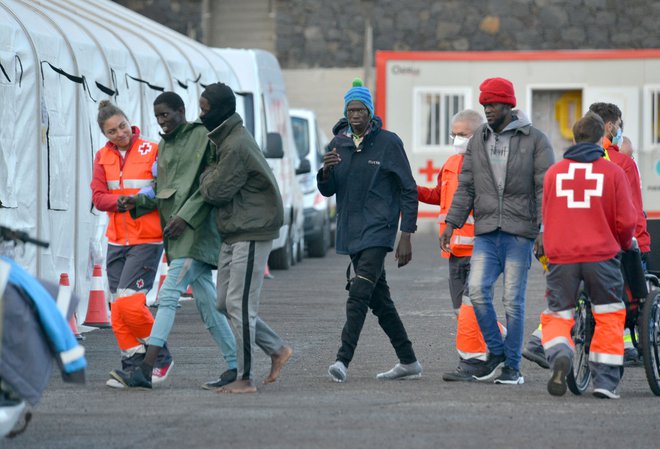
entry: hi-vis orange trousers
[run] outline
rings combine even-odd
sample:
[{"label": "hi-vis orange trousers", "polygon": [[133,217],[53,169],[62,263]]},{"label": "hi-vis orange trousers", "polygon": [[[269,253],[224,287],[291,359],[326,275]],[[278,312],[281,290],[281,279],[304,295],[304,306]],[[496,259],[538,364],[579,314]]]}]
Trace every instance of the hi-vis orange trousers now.
[{"label": "hi-vis orange trousers", "polygon": [[118,345],[123,355],[130,356],[145,344],[150,335],[154,320],[146,305],[146,297],[145,293],[135,293],[128,296],[119,297],[112,303],[111,310],[112,328],[118,343]]}]

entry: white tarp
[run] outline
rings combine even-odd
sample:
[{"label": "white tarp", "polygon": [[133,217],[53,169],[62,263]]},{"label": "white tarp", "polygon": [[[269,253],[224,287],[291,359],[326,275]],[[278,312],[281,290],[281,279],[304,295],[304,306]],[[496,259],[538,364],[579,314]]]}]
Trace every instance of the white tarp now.
[{"label": "white tarp", "polygon": [[0,156],[0,224],[24,231],[51,244],[49,249],[39,249],[29,246],[16,254],[18,262],[40,277],[57,283],[60,273],[68,273],[76,292],[82,299],[79,314],[84,318],[92,265],[98,262],[98,248],[104,248],[105,215],[92,208],[90,186],[94,154],[106,142],[96,122],[98,101],[109,98],[125,112],[132,123],[141,129],[143,137],[158,141],[158,126],[153,115],[152,101],[164,90],[177,92],[185,101],[189,121],[198,116],[198,99],[205,85],[221,81],[236,89],[238,85],[235,74],[217,54],[203,45],[108,0],[0,0]]}]

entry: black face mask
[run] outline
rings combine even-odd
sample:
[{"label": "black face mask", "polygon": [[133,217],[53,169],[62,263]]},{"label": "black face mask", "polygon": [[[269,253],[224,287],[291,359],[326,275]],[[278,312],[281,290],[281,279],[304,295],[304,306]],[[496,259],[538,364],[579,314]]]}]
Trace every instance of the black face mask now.
[{"label": "black face mask", "polygon": [[200,116],[200,120],[207,129],[207,130],[212,131],[222,124],[222,123],[234,113],[234,111],[231,111],[227,108],[213,108],[208,113],[203,116]]},{"label": "black face mask", "polygon": [[200,119],[206,128],[210,131],[214,130],[233,114],[236,110],[236,102],[235,97],[231,88],[221,83],[218,83],[207,86],[202,95],[208,102],[210,106],[210,110]]}]

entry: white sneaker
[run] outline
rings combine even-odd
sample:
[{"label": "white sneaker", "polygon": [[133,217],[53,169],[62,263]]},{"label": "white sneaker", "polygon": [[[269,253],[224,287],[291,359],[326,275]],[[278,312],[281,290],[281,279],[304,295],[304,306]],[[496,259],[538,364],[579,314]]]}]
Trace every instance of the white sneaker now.
[{"label": "white sneaker", "polygon": [[593,395],[598,398],[605,399],[619,399],[620,395],[615,391],[611,391],[604,388],[595,388],[593,392]]},{"label": "white sneaker", "polygon": [[118,389],[125,388],[125,386],[120,382],[113,378],[111,378],[106,381],[106,386],[111,387],[109,388],[114,388]]},{"label": "white sneaker", "polygon": [[380,380],[410,379],[414,379],[421,378],[422,374],[422,365],[418,361],[408,364],[402,364],[398,363],[389,371],[377,374],[376,378]]},{"label": "white sneaker", "polygon": [[340,361],[338,361],[333,364],[329,366],[328,373],[335,382],[342,383],[346,381],[347,375],[347,367]]}]

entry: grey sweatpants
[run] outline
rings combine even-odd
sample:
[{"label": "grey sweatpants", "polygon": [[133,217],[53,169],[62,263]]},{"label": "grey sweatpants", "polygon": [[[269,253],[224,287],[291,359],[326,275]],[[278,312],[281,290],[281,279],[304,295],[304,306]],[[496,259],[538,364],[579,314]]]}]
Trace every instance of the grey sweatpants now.
[{"label": "grey sweatpants", "polygon": [[232,244],[222,243],[219,259],[217,277],[218,309],[229,317],[231,326],[236,339],[238,374],[238,379],[247,380],[252,378],[252,370],[253,350],[255,343],[269,356],[279,351],[284,345],[282,340],[258,315],[261,290],[263,283],[265,267],[272,245],[272,241],[241,241]]}]

